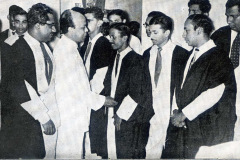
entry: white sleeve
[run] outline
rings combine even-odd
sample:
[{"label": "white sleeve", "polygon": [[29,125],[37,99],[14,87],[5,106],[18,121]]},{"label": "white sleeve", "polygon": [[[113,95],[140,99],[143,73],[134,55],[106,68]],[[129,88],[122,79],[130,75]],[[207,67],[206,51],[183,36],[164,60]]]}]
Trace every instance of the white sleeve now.
[{"label": "white sleeve", "polygon": [[48,109],[41,100],[39,96],[37,94],[33,87],[25,80],[25,84],[26,86],[31,99],[30,101],[22,103],[21,105],[28,113],[42,124],[44,124],[50,120],[50,118],[47,112],[48,112]]},{"label": "white sleeve", "polygon": [[225,86],[226,85],[222,84],[212,89],[208,89],[208,90],[204,92],[200,95],[192,102],[188,105],[182,110],[183,114],[191,121],[195,119],[196,117],[210,108],[219,101],[222,96],[223,92],[224,92]]}]

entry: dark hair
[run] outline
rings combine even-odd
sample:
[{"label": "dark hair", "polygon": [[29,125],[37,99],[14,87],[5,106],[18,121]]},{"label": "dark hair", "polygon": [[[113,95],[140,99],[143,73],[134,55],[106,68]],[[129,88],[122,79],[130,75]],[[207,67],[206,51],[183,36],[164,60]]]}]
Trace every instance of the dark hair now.
[{"label": "dark hair", "polygon": [[120,16],[120,17],[123,21],[125,18],[127,24],[129,21],[129,17],[127,12],[120,9],[117,9],[110,11],[107,16],[108,20],[111,15],[116,15]]},{"label": "dark hair", "polygon": [[66,10],[61,14],[60,19],[60,28],[61,34],[64,34],[68,32],[68,28],[71,27],[75,27],[72,16],[71,11],[72,10],[67,9],[69,10]]},{"label": "dark hair", "polygon": [[165,14],[159,11],[153,11],[149,13],[147,17],[153,17],[160,16],[158,17],[162,16],[165,16]]},{"label": "dark hair", "polygon": [[40,24],[45,24],[49,19],[48,14],[53,14],[53,10],[49,7],[46,5],[42,3],[38,3],[34,5],[30,8],[30,9],[27,16],[28,22],[29,29],[30,28],[32,28],[35,24],[39,23]]},{"label": "dark hair", "polygon": [[92,13],[96,19],[101,20],[103,20],[104,14],[102,10],[100,8],[96,7],[89,7],[91,8],[86,8],[85,10],[85,14],[90,13]]},{"label": "dark hair", "polygon": [[15,11],[13,15],[14,18],[16,15],[26,15],[27,17],[27,12],[20,7],[16,10]]},{"label": "dark hair", "polygon": [[140,28],[140,23],[139,23],[136,21],[131,21],[130,23],[129,21],[128,27],[129,25],[130,32],[132,35],[137,36],[138,33]]},{"label": "dark hair", "polygon": [[170,38],[173,32],[174,27],[174,23],[172,19],[173,18],[169,18],[171,17],[164,15],[166,16],[160,16],[154,17],[150,20],[149,25],[151,25],[158,24],[162,26],[160,27],[166,31],[167,30],[171,31],[170,32],[170,35],[169,36]]},{"label": "dark hair", "polygon": [[208,16],[200,14],[196,14],[194,15],[190,15],[187,19],[187,20],[191,20],[192,22],[193,27],[194,25],[194,30],[195,30],[200,27],[202,27],[204,31],[205,34],[209,37],[213,30],[214,30],[214,26],[212,21]]},{"label": "dark hair", "polygon": [[79,13],[83,15],[85,14],[85,9],[83,8],[77,7],[73,7],[71,10]]},{"label": "dark hair", "polygon": [[110,26],[108,22],[103,22],[103,24],[101,26],[101,31],[100,32],[105,36],[109,35]]},{"label": "dark hair", "polygon": [[9,8],[9,14],[10,16],[14,16],[15,12],[18,12],[20,10],[24,10],[22,8],[16,5],[11,5]]},{"label": "dark hair", "polygon": [[120,34],[123,38],[123,36],[127,36],[128,38],[127,39],[127,43],[129,43],[130,35],[130,30],[128,26],[124,23],[114,23],[116,24],[112,24],[110,27],[110,29],[115,29],[121,32],[120,33]]},{"label": "dark hair", "polygon": [[226,6],[227,9],[237,5],[238,6],[238,10],[240,13],[240,0],[228,0],[225,6]]},{"label": "dark hair", "polygon": [[190,7],[190,6],[195,4],[199,5],[199,9],[204,13],[209,13],[211,9],[211,5],[209,1],[210,0],[190,0],[188,3],[188,7]]}]

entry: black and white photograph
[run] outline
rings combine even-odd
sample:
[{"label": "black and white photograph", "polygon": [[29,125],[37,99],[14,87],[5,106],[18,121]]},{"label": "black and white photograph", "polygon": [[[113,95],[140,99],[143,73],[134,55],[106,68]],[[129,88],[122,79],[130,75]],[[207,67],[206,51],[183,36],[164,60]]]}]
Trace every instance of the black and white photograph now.
[{"label": "black and white photograph", "polygon": [[240,158],[240,101],[240,84],[240,69],[239,65],[240,43],[240,0],[84,0],[0,0],[0,153],[0,159],[236,159]]}]

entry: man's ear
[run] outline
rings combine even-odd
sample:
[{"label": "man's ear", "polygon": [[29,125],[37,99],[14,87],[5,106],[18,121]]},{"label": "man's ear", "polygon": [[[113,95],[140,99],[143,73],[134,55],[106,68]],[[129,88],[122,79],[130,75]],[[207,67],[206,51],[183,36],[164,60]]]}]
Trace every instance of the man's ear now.
[{"label": "man's ear", "polygon": [[126,19],[123,19],[123,23],[126,23]]},{"label": "man's ear", "polygon": [[202,27],[198,27],[197,30],[196,30],[198,35],[203,33],[203,31],[204,31]]},{"label": "man's ear", "polygon": [[7,19],[10,20],[10,16],[8,15],[7,14]]},{"label": "man's ear", "polygon": [[103,20],[98,20],[97,26],[99,27],[102,26],[103,22]]},{"label": "man's ear", "polygon": [[37,27],[35,28],[40,29],[40,24],[38,23],[36,23],[34,27]]},{"label": "man's ear", "polygon": [[170,35],[170,30],[166,30],[164,33],[165,37],[169,37]]},{"label": "man's ear", "polygon": [[127,41],[128,37],[129,36],[123,36],[123,40],[126,41]]}]

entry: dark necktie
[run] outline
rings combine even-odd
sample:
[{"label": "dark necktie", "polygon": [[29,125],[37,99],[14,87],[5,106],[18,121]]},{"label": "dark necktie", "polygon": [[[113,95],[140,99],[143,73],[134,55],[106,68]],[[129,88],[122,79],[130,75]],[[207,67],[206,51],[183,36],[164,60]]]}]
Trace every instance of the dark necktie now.
[{"label": "dark necktie", "polygon": [[120,56],[119,52],[116,56],[116,60],[115,73],[115,77],[116,77],[118,69],[119,62]]},{"label": "dark necktie", "polygon": [[[40,45],[42,52],[44,56],[45,68],[45,73],[48,84],[50,84],[51,79],[52,75],[53,68],[53,64],[50,57],[47,52],[45,48],[43,43],[40,43]],[[48,68],[49,65],[49,70]]]},{"label": "dark necktie", "polygon": [[193,55],[194,53],[194,55],[190,63],[188,71],[189,73],[189,71],[194,63],[195,63],[196,59],[196,54],[198,53],[199,49],[197,47],[194,51]]},{"label": "dark necktie", "polygon": [[162,66],[162,62],[161,51],[163,49],[159,48],[158,49],[156,61],[155,70],[154,80],[156,85],[156,87],[159,79],[159,78]]},{"label": "dark necktie", "polygon": [[84,64],[85,64],[87,60],[91,47],[92,43],[91,45],[91,42],[89,42],[86,50]]},{"label": "dark necktie", "polygon": [[232,45],[230,58],[233,65],[234,69],[238,67],[239,65],[239,55],[240,47],[239,49],[240,45],[240,35],[239,32],[234,40]]}]

